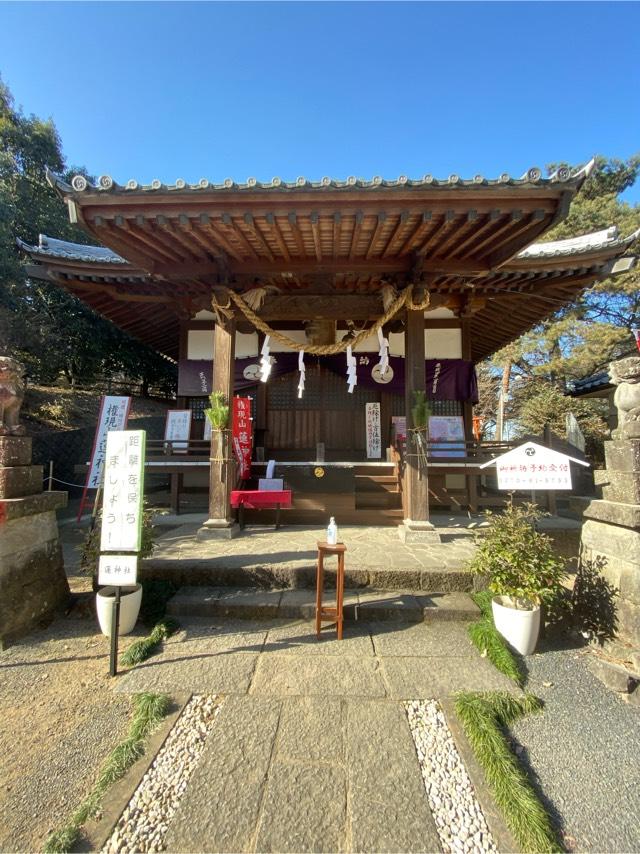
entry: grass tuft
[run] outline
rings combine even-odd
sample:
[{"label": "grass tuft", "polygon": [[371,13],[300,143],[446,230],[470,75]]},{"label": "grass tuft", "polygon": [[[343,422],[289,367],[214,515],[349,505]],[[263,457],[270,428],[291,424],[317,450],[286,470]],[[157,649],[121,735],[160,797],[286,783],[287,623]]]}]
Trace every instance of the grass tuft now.
[{"label": "grass tuft", "polygon": [[511,751],[502,729],[523,715],[540,711],[543,703],[535,696],[528,694],[521,698],[498,692],[461,693],[456,696],[455,708],[468,740],[485,775],[488,784],[507,824],[521,848],[526,852],[556,852],[561,850],[549,818],[516,758]]},{"label": "grass tuft", "polygon": [[133,696],[133,713],[128,732],[124,740],[116,746],[106,760],[91,791],[74,812],[66,826],[51,834],[45,842],[44,851],[48,854],[59,854],[70,851],[77,841],[82,826],[97,813],[106,790],[116,781],[122,777],[131,766],[144,752],[144,743],[146,739],[167,713],[170,703],[169,697],[165,695],[146,693]]},{"label": "grass tuft", "polygon": [[505,640],[496,629],[493,620],[491,605],[491,593],[487,591],[475,594],[471,597],[481,610],[481,618],[468,626],[468,633],[471,640],[481,654],[486,656],[497,669],[521,687],[523,683],[523,675],[518,660],[514,657]]},{"label": "grass tuft", "polygon": [[122,655],[120,661],[122,665],[135,665],[145,660],[155,653],[161,643],[177,631],[179,627],[179,623],[175,620],[171,618],[164,618],[155,625],[150,635],[133,643]]}]

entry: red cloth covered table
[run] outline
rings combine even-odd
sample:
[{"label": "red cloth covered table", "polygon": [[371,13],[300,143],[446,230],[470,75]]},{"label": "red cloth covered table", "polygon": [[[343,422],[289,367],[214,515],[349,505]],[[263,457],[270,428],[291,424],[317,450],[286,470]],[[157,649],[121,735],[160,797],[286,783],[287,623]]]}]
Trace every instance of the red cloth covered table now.
[{"label": "red cloth covered table", "polygon": [[244,526],[244,509],[276,509],[276,515],[275,528],[279,529],[279,514],[281,507],[290,508],[292,505],[292,490],[232,490],[230,498],[231,507],[239,509],[239,524],[242,529]]}]

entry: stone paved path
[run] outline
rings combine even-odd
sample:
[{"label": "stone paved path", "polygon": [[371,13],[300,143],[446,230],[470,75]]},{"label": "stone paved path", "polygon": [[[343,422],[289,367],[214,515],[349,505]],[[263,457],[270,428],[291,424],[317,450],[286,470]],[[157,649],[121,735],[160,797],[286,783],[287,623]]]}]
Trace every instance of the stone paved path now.
[{"label": "stone paved path", "polygon": [[225,694],[224,702],[201,759],[169,829],[166,844],[167,851],[348,851],[441,851],[404,706],[403,699],[443,697],[462,689],[513,689],[512,685],[476,653],[462,624],[360,624],[348,627],[341,643],[330,629],[317,642],[311,622],[280,620],[260,623],[250,622],[192,621],[166,645],[162,654],[137,667],[121,680],[118,691],[163,690]]}]

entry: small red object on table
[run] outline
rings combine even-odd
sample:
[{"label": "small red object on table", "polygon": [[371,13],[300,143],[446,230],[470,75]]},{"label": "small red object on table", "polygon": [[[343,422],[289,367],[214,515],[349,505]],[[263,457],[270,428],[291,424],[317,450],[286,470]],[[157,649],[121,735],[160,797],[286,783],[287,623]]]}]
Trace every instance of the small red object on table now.
[{"label": "small red object on table", "polygon": [[230,498],[231,507],[239,509],[239,522],[240,528],[244,528],[244,509],[276,509],[276,516],[275,525],[276,531],[279,527],[280,516],[279,516],[281,507],[288,508],[292,507],[292,490],[232,490]]},{"label": "small red object on table", "polygon": [[[347,550],[343,542],[332,545],[325,542],[317,541],[318,553],[316,587],[316,634],[319,639],[321,630],[321,622],[326,619],[335,619],[338,639],[342,641],[343,633],[343,604],[344,582],[344,554]],[[336,607],[323,607],[324,557],[336,554],[338,558],[338,567],[336,581]]]}]

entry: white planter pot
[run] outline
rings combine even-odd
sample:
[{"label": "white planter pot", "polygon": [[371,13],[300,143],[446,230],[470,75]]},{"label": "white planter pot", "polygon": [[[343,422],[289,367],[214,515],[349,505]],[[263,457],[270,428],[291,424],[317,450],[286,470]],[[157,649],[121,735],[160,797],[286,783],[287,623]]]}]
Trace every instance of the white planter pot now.
[{"label": "white planter pot", "polygon": [[531,610],[523,610],[507,605],[508,597],[500,597],[492,598],[492,609],[494,622],[497,630],[508,642],[514,649],[522,655],[530,655],[534,650],[537,642],[540,626],[540,607],[538,606]]},{"label": "white planter pot", "polygon": [[[119,636],[128,634],[132,631],[136,623],[140,609],[142,597],[142,587],[139,583],[134,586],[122,587],[118,631]],[[96,596],[96,602],[98,619],[102,633],[107,636],[111,636],[113,604],[115,595],[115,587],[109,585],[99,590]]]}]

